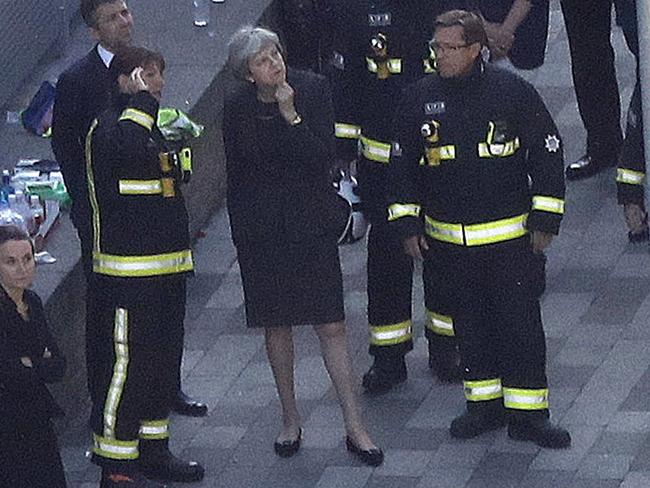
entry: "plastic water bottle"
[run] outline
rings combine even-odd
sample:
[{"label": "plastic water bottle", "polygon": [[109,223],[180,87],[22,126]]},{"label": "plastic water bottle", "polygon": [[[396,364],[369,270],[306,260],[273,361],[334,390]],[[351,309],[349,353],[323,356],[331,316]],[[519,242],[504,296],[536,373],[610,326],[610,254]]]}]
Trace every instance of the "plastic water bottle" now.
[{"label": "plastic water bottle", "polygon": [[24,222],[26,230],[28,231],[29,235],[34,235],[35,231],[35,223],[33,214],[24,194],[21,190],[16,190],[15,194],[9,196],[10,209],[20,215]]},{"label": "plastic water bottle", "polygon": [[209,22],[210,18],[210,0],[192,0],[193,12],[193,22],[195,26],[202,27],[207,26]]},{"label": "plastic water bottle", "polygon": [[24,220],[18,213],[11,209],[8,202],[0,202],[0,226],[7,226],[11,225],[16,226],[27,232],[27,228]]}]

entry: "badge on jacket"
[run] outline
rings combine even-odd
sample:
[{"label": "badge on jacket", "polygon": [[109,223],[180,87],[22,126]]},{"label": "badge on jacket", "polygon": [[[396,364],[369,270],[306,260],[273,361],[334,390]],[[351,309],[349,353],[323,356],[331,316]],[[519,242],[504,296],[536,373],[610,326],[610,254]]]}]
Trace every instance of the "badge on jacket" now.
[{"label": "badge on jacket", "polygon": [[374,14],[370,13],[368,15],[369,26],[373,27],[377,27],[390,26],[392,17],[391,13]]},{"label": "badge on jacket", "polygon": [[437,115],[445,113],[446,108],[444,101],[437,101],[433,102],[425,103],[424,107],[424,111],[426,115]]}]

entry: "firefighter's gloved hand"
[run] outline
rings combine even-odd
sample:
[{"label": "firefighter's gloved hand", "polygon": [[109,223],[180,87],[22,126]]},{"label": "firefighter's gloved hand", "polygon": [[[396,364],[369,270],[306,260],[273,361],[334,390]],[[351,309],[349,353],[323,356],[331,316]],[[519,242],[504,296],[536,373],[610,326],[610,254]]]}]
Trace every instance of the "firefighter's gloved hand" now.
[{"label": "firefighter's gloved hand", "polygon": [[411,236],[403,240],[403,245],[405,253],[414,259],[423,260],[423,255],[422,250],[427,251],[429,247],[427,242],[425,236],[419,235]]},{"label": "firefighter's gloved hand", "polygon": [[624,214],[626,223],[631,233],[636,234],[642,234],[647,228],[647,214],[641,205],[632,203],[624,204]]},{"label": "firefighter's gloved hand", "polygon": [[554,236],[553,234],[541,231],[533,231],[531,234],[531,242],[533,253],[540,254],[544,252],[548,247],[551,243]]}]

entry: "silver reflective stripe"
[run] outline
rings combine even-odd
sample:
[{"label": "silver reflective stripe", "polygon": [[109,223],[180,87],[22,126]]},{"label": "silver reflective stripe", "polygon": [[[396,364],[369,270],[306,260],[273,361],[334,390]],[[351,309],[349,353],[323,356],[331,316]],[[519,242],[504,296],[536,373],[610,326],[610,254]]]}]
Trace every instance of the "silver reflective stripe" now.
[{"label": "silver reflective stripe", "polygon": [[504,388],[504,405],[508,408],[523,410],[536,410],[548,408],[548,389],[531,389],[507,388]]},{"label": "silver reflective stripe", "polygon": [[151,130],[154,124],[154,119],[150,115],[145,112],[132,108],[126,108],[120,116],[119,121],[123,121],[126,120],[131,121],[147,129],[147,130]]},{"label": "silver reflective stripe", "polygon": [[361,130],[359,126],[349,124],[335,123],[335,135],[337,138],[341,138],[358,139],[360,135]]},{"label": "silver reflective stripe", "polygon": [[643,185],[645,181],[645,173],[627,169],[623,168],[617,168],[617,174],[616,181],[620,183],[636,185]]},{"label": "silver reflective stripe", "polygon": [[158,422],[146,422],[141,424],[139,432],[143,435],[155,435],[166,434],[169,429],[169,425],[168,421],[162,421]]},{"label": "silver reflective stripe", "polygon": [[525,226],[527,214],[509,219],[505,219],[485,224],[481,224],[469,225],[465,227],[465,235],[467,246],[488,244],[512,239],[523,236],[527,233]]},{"label": "silver reflective stripe", "polygon": [[135,446],[124,446],[107,443],[101,441],[95,440],[95,446],[103,451],[114,454],[123,455],[137,455],[138,451],[137,445]]},{"label": "silver reflective stripe", "polygon": [[129,361],[128,332],[128,311],[123,308],[116,308],[115,312],[114,323],[113,338],[115,354],[115,361],[113,367],[113,373],[107,394],[103,415],[103,432],[105,437],[115,437],[116,412],[119,404],[126,381]]},{"label": "silver reflective stripe", "polygon": [[420,212],[420,205],[416,204],[393,204],[389,206],[388,213],[388,220],[393,221],[403,217],[409,216],[418,217]]},{"label": "silver reflective stripe", "polygon": [[559,214],[564,214],[564,201],[561,199],[553,197],[541,196],[533,196],[532,205],[532,209],[535,210],[545,211],[547,212]]},{"label": "silver reflective stripe", "polygon": [[186,250],[178,252],[160,255],[146,256],[117,256],[98,253],[94,254],[93,268],[95,272],[102,274],[121,276],[148,276],[152,275],[177,273],[193,270],[192,254],[190,250]]},{"label": "silver reflective stripe", "polygon": [[141,194],[149,195],[162,193],[162,185],[160,180],[119,180],[119,194],[130,194],[134,195]]},{"label": "silver reflective stripe", "polygon": [[404,337],[410,334],[410,328],[407,328],[390,331],[383,331],[381,332],[371,331],[373,338],[379,341],[383,341],[388,340]]},{"label": "silver reflective stripe", "polygon": [[501,393],[502,389],[500,384],[490,385],[480,386],[469,388],[472,396],[482,396],[496,394]]}]

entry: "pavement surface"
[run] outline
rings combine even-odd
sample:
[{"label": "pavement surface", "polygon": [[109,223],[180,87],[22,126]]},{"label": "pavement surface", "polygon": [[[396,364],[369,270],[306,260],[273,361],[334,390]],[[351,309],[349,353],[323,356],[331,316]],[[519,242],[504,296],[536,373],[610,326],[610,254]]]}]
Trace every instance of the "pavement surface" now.
[{"label": "pavement surface", "polygon": [[[408,355],[409,380],[382,397],[361,397],[365,419],[374,438],[387,454],[384,465],[374,470],[359,463],[345,451],[343,426],[338,404],[321,359],[317,339],[311,327],[295,328],[297,394],[304,423],[304,447],[292,459],[279,459],[271,448],[279,426],[279,404],[260,333],[245,328],[241,280],[224,210],[216,214],[195,247],[197,271],[189,286],[184,382],[185,391],[210,405],[209,416],[199,419],[172,417],[172,449],[181,455],[204,463],[207,478],[195,487],[372,488],[524,488],[646,488],[650,486],[650,327],[650,257],[647,246],[628,244],[621,209],[616,205],[613,169],[594,178],[568,185],[567,212],[560,237],[555,240],[549,253],[547,290],[543,300],[543,314],[548,341],[548,366],[552,419],[571,430],[573,447],[562,451],[544,450],[530,444],[510,441],[503,430],[468,441],[453,440],[448,433],[449,422],[465,408],[461,386],[437,383],[427,368],[427,346],[422,334],[423,312],[421,286],[416,282],[414,297],[414,321],[417,329],[415,350]],[[565,143],[567,162],[582,156],[585,135],[578,114],[571,80],[568,48],[559,6],[552,1],[551,30],[545,66],[525,76],[540,90],[559,126]],[[364,242],[340,248],[345,281],[347,322],[355,372],[359,376],[368,368]],[[83,456],[88,447],[87,437],[74,432],[61,435],[62,450],[69,483],[72,488],[96,487],[99,471]],[[617,28],[613,37],[624,108],[634,83],[634,63]]]}]

